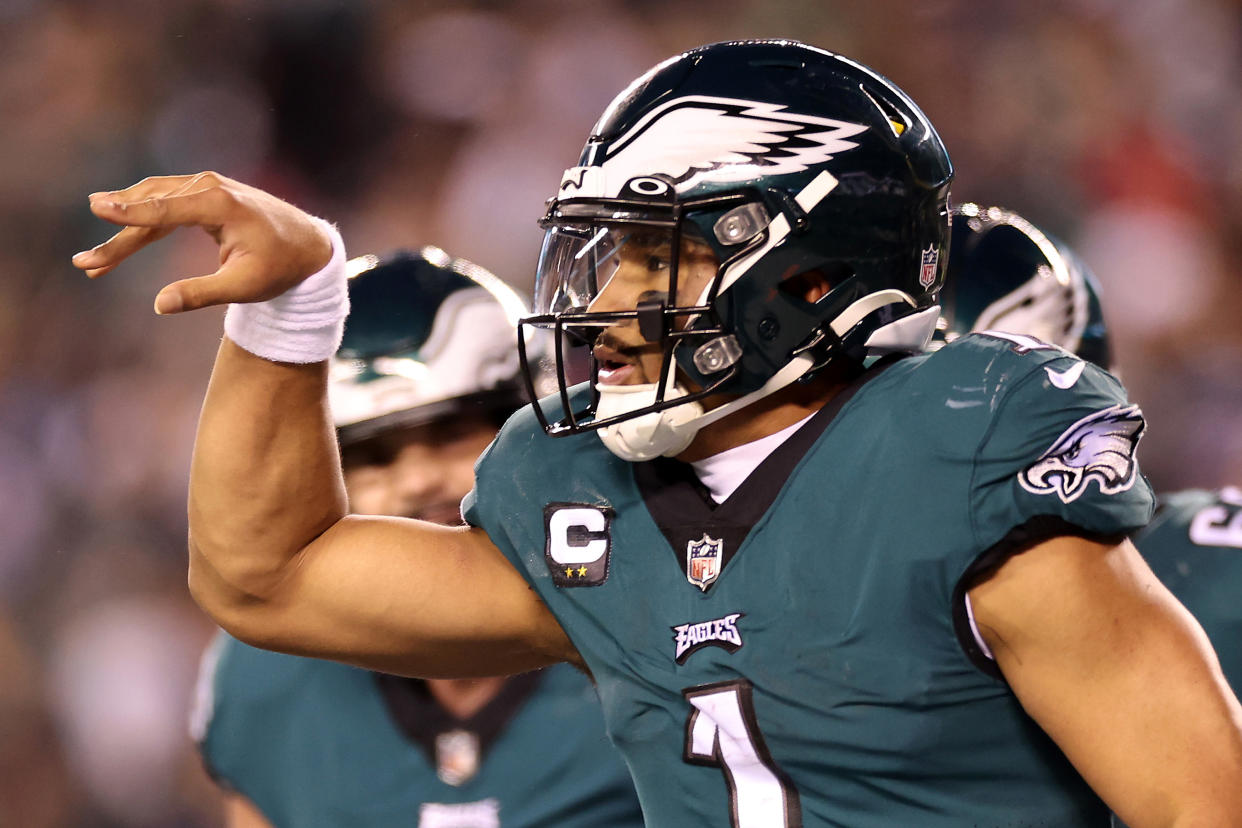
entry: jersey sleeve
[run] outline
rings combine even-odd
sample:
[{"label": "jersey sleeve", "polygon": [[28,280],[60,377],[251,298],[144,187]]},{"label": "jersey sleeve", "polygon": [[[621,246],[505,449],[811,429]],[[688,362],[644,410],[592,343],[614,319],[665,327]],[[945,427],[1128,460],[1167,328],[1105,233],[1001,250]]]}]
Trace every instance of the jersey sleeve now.
[{"label": "jersey sleeve", "polygon": [[202,760],[210,775],[220,781],[208,752],[207,743],[213,727],[216,722],[216,709],[218,696],[216,688],[220,657],[228,639],[224,633],[217,633],[205,649],[200,659],[199,668],[192,699],[188,725],[190,737],[195,744]]},{"label": "jersey sleeve", "polygon": [[504,485],[501,480],[506,464],[504,458],[503,442],[505,436],[503,432],[476,461],[474,486],[463,499],[461,506],[462,519],[468,524],[484,530],[492,541],[528,582],[534,584],[526,563],[519,554],[506,526],[505,511],[513,506],[511,488]]},{"label": "jersey sleeve", "polygon": [[190,719],[190,734],[197,747],[205,768],[213,779],[226,790],[234,791],[238,789],[238,764],[235,760],[239,752],[233,748],[233,734],[236,730],[237,707],[234,695],[229,686],[236,666],[237,649],[241,644],[223,632],[218,632],[202,655]]},{"label": "jersey sleeve", "polygon": [[545,600],[546,576],[543,537],[543,507],[549,478],[571,474],[564,440],[548,440],[530,408],[526,406],[513,414],[475,464],[474,487],[463,499],[461,506],[462,519],[471,526],[483,529],[506,558]]},{"label": "jersey sleeve", "polygon": [[253,787],[262,783],[278,764],[277,749],[289,715],[289,696],[299,685],[302,662],[296,657],[254,649],[220,631],[209,645],[202,658],[191,716],[190,730],[208,773],[226,790],[243,793],[256,802]]},{"label": "jersey sleeve", "polygon": [[987,550],[1018,533],[1026,544],[1064,533],[1116,538],[1142,527],[1150,520],[1154,505],[1152,490],[1140,470],[1135,453],[1146,426],[1139,406],[1130,403],[1116,378],[1089,363],[1067,356],[1044,361],[1002,389],[987,431],[980,442],[974,462],[970,511],[977,548]]}]

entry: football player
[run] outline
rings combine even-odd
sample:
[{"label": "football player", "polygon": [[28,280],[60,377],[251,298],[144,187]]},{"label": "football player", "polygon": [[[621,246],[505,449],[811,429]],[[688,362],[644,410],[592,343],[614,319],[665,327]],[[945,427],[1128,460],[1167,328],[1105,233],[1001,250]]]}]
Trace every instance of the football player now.
[{"label": "football player", "polygon": [[571,387],[558,350],[559,391],[511,418],[476,467],[474,490],[462,504],[469,529],[347,515],[323,397],[326,355],[342,312],[339,236],[328,226],[262,192],[214,174],[153,179],[91,198],[92,212],[124,229],[74,262],[95,277],[180,224],[207,227],[222,245],[217,273],[164,286],[155,301],[161,314],[232,302],[197,437],[190,496],[190,583],[196,599],[229,631],[254,644],[414,675],[479,675],[569,661],[592,673],[610,734],[630,765],[648,825],[710,826],[1107,825],[1107,802],[1135,825],[1229,824],[1242,809],[1242,716],[1197,625],[1152,574],[1124,536],[1149,520],[1153,498],[1133,455],[1145,423],[1112,376],[1080,360],[1012,336],[970,337],[919,356],[936,324],[948,242],[949,156],[920,108],[886,78],[844,57],[788,40],[712,44],[666,60],[635,81],[606,110],[549,204],[536,288],[538,311],[521,330],[549,328],[589,343],[595,362],[589,382]]},{"label": "football player", "polygon": [[[263,826],[401,826],[471,828],[510,826],[642,826],[637,799],[625,765],[605,736],[598,700],[584,675],[564,664],[512,677],[421,680],[374,673],[341,664],[254,649],[221,632],[205,655],[193,725],[206,765],[228,792],[226,810],[231,828]],[[352,260],[351,310],[340,349],[330,365],[329,394],[351,509],[360,514],[389,514],[459,525],[459,501],[471,488],[473,464],[508,414],[525,402],[514,341],[516,320],[526,311],[521,298],[490,272],[430,246],[419,251]]]},{"label": "football player", "polygon": [[[945,287],[941,293],[942,312],[933,348],[973,332],[1001,331],[1026,335],[1063,349],[1111,371],[1112,351],[1093,274],[1071,249],[1011,210],[968,203],[954,207],[950,263]],[[1218,491],[1192,490],[1161,495],[1153,520],[1134,537],[1134,543],[1153,571],[1202,625],[1219,656],[1223,672],[1233,688],[1242,687],[1242,611],[1227,585],[1239,582],[1239,551],[1242,547],[1242,491],[1230,486]]]}]

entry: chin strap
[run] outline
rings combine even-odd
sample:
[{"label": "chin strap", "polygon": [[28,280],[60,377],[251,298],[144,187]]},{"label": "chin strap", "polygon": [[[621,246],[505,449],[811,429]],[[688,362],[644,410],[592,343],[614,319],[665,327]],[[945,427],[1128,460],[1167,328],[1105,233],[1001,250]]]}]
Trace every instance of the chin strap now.
[{"label": "chin strap", "polygon": [[[660,456],[674,456],[687,449],[702,428],[789,385],[809,372],[815,363],[809,355],[800,355],[787,364],[758,389],[706,412],[698,402],[691,402],[636,417],[597,431],[601,440],[614,455],[631,462],[642,462]],[[614,416],[654,403],[657,385],[599,386],[600,398],[596,415],[601,418]],[[685,396],[685,391],[670,382],[665,397],[669,399]]]},{"label": "chin strap", "polygon": [[[596,431],[601,440],[612,453],[626,461],[641,462],[660,456],[674,456],[687,449],[701,429],[793,383],[813,370],[817,363],[809,353],[803,353],[796,356],[759,388],[706,412],[699,402],[689,402],[633,418]],[[922,350],[930,339],[940,312],[939,306],[932,306],[903,317],[872,332],[864,346],[871,355]],[[600,396],[595,417],[603,419],[655,404],[657,383],[622,386],[597,386]],[[887,304],[909,300],[900,291],[883,291],[852,304],[830,325],[837,335],[845,333],[869,313]],[[687,395],[669,376],[665,399],[671,400]],[[673,362],[668,370],[676,370]]]}]

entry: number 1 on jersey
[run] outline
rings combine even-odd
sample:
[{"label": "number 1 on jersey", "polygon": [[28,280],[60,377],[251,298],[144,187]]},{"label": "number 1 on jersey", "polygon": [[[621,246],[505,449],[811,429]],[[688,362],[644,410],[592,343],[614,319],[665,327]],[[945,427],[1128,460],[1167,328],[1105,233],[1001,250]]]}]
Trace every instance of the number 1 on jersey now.
[{"label": "number 1 on jersey", "polygon": [[682,693],[692,707],[686,726],[684,761],[689,763],[722,768],[730,794],[732,828],[801,828],[800,803],[796,789],[771,758],[759,729],[753,706],[751,682],[742,679],[687,688]]}]

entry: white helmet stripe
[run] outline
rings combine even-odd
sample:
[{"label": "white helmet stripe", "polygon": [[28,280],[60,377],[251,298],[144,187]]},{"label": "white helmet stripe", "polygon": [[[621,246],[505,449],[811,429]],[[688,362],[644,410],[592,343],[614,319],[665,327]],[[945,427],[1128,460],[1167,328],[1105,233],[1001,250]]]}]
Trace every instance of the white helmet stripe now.
[{"label": "white helmet stripe", "polygon": [[[723,278],[718,292],[722,293],[740,278],[758,261],[789,235],[790,227],[785,215],[779,215],[768,226],[768,237],[764,244],[731,265]],[[795,201],[804,211],[809,212],[839,184],[838,180],[825,169],[795,196]],[[699,304],[705,304],[707,294],[706,289],[699,299]]]}]

